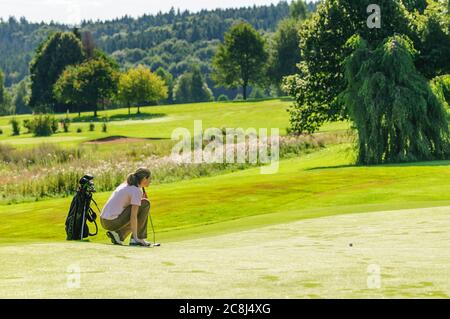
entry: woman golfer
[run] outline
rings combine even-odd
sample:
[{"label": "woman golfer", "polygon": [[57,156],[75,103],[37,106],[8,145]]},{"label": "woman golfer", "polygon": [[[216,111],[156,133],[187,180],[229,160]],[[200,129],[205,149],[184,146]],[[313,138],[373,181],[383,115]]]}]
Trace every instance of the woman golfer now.
[{"label": "woman golfer", "polygon": [[149,186],[151,179],[151,171],[145,168],[140,168],[134,173],[128,175],[127,180],[116,188],[104,207],[102,211],[100,220],[102,225],[107,231],[107,235],[111,240],[113,244],[122,245],[127,236],[131,233],[130,246],[143,246],[148,247],[152,245],[145,240],[147,237],[147,224],[150,207],[150,203],[145,192],[144,188]]}]

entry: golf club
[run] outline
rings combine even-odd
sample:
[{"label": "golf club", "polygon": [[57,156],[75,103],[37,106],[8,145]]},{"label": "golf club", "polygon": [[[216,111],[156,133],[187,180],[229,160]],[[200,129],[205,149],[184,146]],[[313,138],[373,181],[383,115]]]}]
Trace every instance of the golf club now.
[{"label": "golf club", "polygon": [[[152,220],[151,213],[149,210],[149,215],[152,228],[153,236],[153,245],[151,246],[156,247],[162,246],[161,245],[160,243],[156,243],[154,227]],[[147,195],[144,187],[143,189],[142,187],[143,193],[147,199]]]}]

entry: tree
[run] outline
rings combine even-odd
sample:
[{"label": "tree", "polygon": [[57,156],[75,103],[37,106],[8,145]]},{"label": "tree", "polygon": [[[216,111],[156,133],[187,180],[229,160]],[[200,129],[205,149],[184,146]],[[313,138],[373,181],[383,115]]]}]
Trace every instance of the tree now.
[{"label": "tree", "polygon": [[446,74],[450,73],[450,14],[448,9],[450,8],[448,0],[440,1],[428,0],[429,5],[425,8],[423,16],[416,20],[420,22],[423,18],[423,23],[419,24],[420,42],[416,45],[420,53],[416,60],[416,65],[420,72],[429,79]]},{"label": "tree", "polygon": [[44,42],[38,48],[35,56],[30,65],[31,83],[31,88],[30,107],[38,111],[44,111],[49,110],[57,112],[65,110],[57,107],[56,99],[53,94],[53,87],[56,82],[66,67],[80,63],[84,60],[84,55],[81,41],[72,32],[58,32],[53,34]]},{"label": "tree", "polygon": [[80,79],[79,71],[76,66],[68,66],[64,71],[54,86],[54,94],[57,101],[66,105],[71,112],[77,112],[79,117],[81,117],[81,111],[87,111],[87,103],[86,99],[82,95],[82,89]]},{"label": "tree", "polygon": [[166,84],[166,85],[168,88],[168,95],[167,102],[169,103],[173,102],[173,92],[174,84],[173,75],[162,67],[158,67],[158,68],[155,72],[159,77],[163,79]]},{"label": "tree", "polygon": [[306,4],[305,1],[301,0],[295,0],[290,4],[289,11],[290,15],[293,19],[297,19],[303,20],[307,18],[308,13],[308,9]]},{"label": "tree", "polygon": [[298,32],[300,24],[295,19],[285,19],[280,22],[274,35],[273,38],[270,57],[269,59],[268,76],[271,81],[278,89],[284,76],[296,74],[298,70],[297,65],[300,61],[300,51],[299,46],[300,40]]},{"label": "tree", "polygon": [[28,105],[30,96],[29,82],[29,78],[28,77],[19,82],[15,87],[15,92],[14,96],[13,101],[14,114],[30,114],[31,110]]},{"label": "tree", "polygon": [[96,51],[95,41],[91,32],[87,31],[84,31],[81,36],[81,39],[83,46],[84,53],[87,59],[91,59],[95,57],[95,49]]},{"label": "tree", "polygon": [[131,78],[128,71],[120,74],[118,82],[118,88],[117,97],[120,102],[128,108],[128,115],[131,115],[131,105],[134,98],[133,93],[133,86]]},{"label": "tree", "polygon": [[413,12],[417,10],[418,12],[422,14],[427,6],[427,0],[402,0],[403,3],[408,10],[409,11]]},{"label": "tree", "polygon": [[264,74],[268,55],[265,49],[265,42],[261,36],[252,26],[247,23],[241,22],[231,27],[225,35],[224,43],[219,46],[216,54],[213,59],[213,78],[216,83],[232,89],[242,85],[244,101],[247,97],[247,89],[249,85],[256,85],[262,83],[264,79]]},{"label": "tree", "polygon": [[3,74],[0,70],[0,115],[6,115],[11,113],[11,98],[4,86],[4,81]]},{"label": "tree", "polygon": [[2,71],[0,69],[0,105],[2,105],[4,101],[4,79]]},{"label": "tree", "polygon": [[300,27],[300,54],[301,58],[297,75],[286,78],[283,89],[295,98],[295,103],[290,109],[290,124],[289,131],[295,133],[313,133],[325,122],[339,120],[347,118],[346,110],[337,96],[345,89],[346,83],[344,77],[343,62],[350,53],[345,44],[354,34],[358,34],[365,39],[371,48],[375,48],[386,38],[395,34],[403,34],[407,35],[416,42],[418,38],[413,29],[409,14],[399,0],[380,0],[376,3],[380,6],[382,13],[382,27],[378,29],[372,29],[367,26],[368,15],[366,10],[372,0],[325,0],[319,6],[317,11]]},{"label": "tree", "polygon": [[434,94],[429,85],[427,79],[416,70],[413,59],[415,52],[411,41],[406,36],[394,36],[387,39],[374,50],[370,49],[365,41],[357,37],[352,38],[356,50],[345,62],[345,75],[348,86],[341,96],[344,101],[351,119],[358,133],[358,163],[363,164],[369,164],[444,159],[449,156],[449,132],[445,112],[442,104]]},{"label": "tree", "polygon": [[108,99],[110,99],[117,90],[118,74],[108,61],[101,59],[91,59],[77,66],[71,66],[66,69],[58,80],[54,87],[54,94],[60,102],[77,106],[79,114],[82,110],[90,110],[94,111],[94,117],[97,117],[97,112],[99,104]]},{"label": "tree", "polygon": [[174,98],[175,102],[180,103],[205,102],[213,100],[213,94],[204,80],[198,68],[195,66],[192,72],[187,72],[182,75],[178,78],[174,87]]},{"label": "tree", "polygon": [[208,87],[202,74],[201,73],[200,69],[197,65],[193,67],[192,76],[191,93],[192,101],[195,102],[205,102],[213,100],[213,95],[211,91]]},{"label": "tree", "polygon": [[191,91],[191,74],[189,73],[185,73],[179,77],[176,81],[174,88],[174,92],[173,96],[176,103],[188,103],[192,102]]},{"label": "tree", "polygon": [[137,67],[129,70],[120,76],[118,93],[119,99],[128,105],[130,115],[130,108],[131,104],[136,104],[138,108],[137,113],[140,114],[140,106],[146,103],[152,104],[168,97],[168,89],[164,80],[144,66],[140,65]]}]

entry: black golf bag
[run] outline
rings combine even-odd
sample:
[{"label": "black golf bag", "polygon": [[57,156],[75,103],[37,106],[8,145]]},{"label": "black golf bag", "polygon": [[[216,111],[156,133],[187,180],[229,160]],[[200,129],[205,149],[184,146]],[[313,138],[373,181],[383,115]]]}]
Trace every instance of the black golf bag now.
[{"label": "black golf bag", "polygon": [[[79,185],[77,192],[72,201],[66,221],[65,226],[67,236],[66,240],[82,240],[88,237],[97,235],[98,231],[98,227],[96,221],[97,215],[91,207],[91,203],[94,203],[99,212],[98,204],[94,201],[92,194],[96,192],[92,180],[94,176],[86,175],[79,181]],[[95,233],[90,233],[88,225],[88,222],[93,223],[95,227]]]}]

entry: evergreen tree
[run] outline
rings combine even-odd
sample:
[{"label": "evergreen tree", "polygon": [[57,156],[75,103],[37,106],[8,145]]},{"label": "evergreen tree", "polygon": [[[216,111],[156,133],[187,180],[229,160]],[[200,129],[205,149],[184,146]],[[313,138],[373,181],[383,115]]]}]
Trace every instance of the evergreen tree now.
[{"label": "evergreen tree", "polygon": [[182,75],[178,78],[174,87],[174,98],[175,102],[180,103],[205,102],[213,100],[214,98],[212,93],[202,76],[198,67],[194,67],[193,72],[187,72]]},{"label": "evergreen tree", "polygon": [[294,0],[290,5],[289,9],[291,18],[296,19],[305,20],[308,14],[308,9],[306,4],[305,1],[301,0]]},{"label": "evergreen tree", "polygon": [[212,92],[211,92],[206,83],[203,76],[202,75],[199,67],[194,65],[192,73],[191,93],[192,101],[199,102],[205,102],[213,100]]},{"label": "evergreen tree", "polygon": [[72,65],[77,64],[82,62],[84,58],[82,43],[72,32],[57,32],[49,37],[38,49],[35,56],[30,65],[31,83],[31,90],[30,107],[38,111],[58,111],[56,100],[53,93],[53,87],[56,82],[66,67]]},{"label": "evergreen tree", "polygon": [[357,37],[353,37],[353,46],[357,50],[345,61],[346,71],[345,75],[348,85],[346,90],[340,95],[344,101],[351,119],[358,133],[358,163],[363,164],[375,164],[414,161],[445,159],[449,154],[449,131],[444,109],[442,104],[434,94],[427,81],[415,68],[413,58],[415,52],[411,42],[406,36],[395,36],[387,39],[374,50],[368,48],[367,42]]}]

